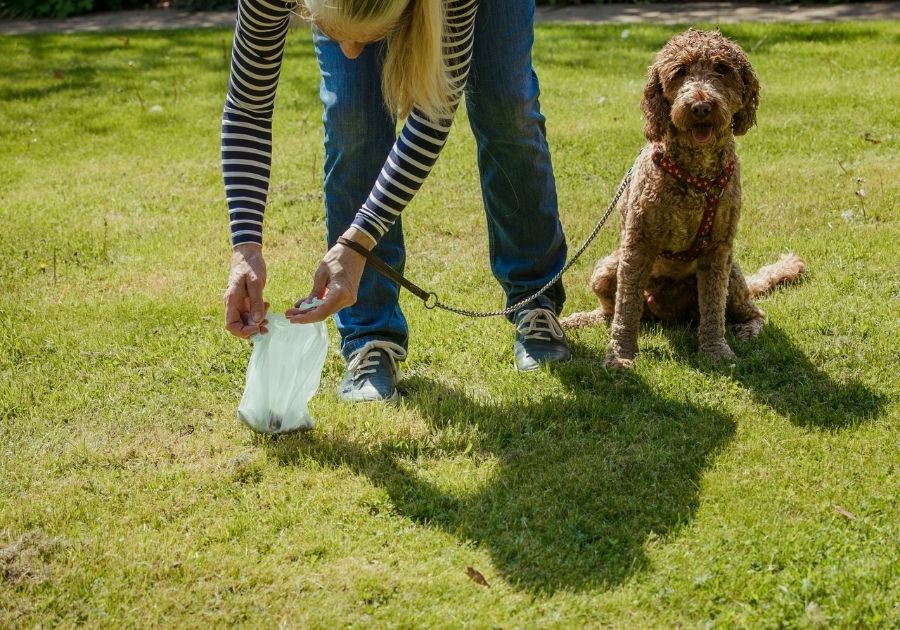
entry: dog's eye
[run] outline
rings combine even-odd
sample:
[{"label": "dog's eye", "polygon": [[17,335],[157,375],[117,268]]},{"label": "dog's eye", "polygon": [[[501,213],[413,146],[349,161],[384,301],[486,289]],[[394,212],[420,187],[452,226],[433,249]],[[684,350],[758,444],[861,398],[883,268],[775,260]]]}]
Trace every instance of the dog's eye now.
[{"label": "dog's eye", "polygon": [[687,70],[685,66],[681,66],[676,68],[672,75],[672,79],[683,78],[686,74]]},{"label": "dog's eye", "polygon": [[714,71],[718,74],[722,76],[727,75],[730,69],[728,65],[723,63],[717,63],[714,67]]}]

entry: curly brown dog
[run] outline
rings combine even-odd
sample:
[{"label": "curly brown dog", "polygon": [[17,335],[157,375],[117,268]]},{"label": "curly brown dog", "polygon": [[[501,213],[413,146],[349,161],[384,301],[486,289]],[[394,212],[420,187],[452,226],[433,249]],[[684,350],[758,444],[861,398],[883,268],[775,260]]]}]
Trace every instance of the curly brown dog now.
[{"label": "curly brown dog", "polygon": [[739,338],[757,337],[764,323],[765,315],[750,299],[780,283],[798,280],[806,268],[804,262],[791,253],[746,279],[731,255],[739,217],[741,196],[739,163],[736,158],[734,136],[745,134],[755,123],[760,84],[742,48],[719,33],[690,30],[671,39],[659,52],[650,70],[641,105],[645,118],[644,133],[649,143],[638,157],[617,208],[623,218],[619,248],[596,265],[590,284],[599,299],[601,307],[590,313],[576,313],[562,320],[563,326],[570,328],[612,318],[611,338],[605,364],[611,367],[631,367],[638,350],[637,337],[642,315],[664,320],[699,321],[699,350],[716,360],[736,357],[725,339],[726,315]]}]

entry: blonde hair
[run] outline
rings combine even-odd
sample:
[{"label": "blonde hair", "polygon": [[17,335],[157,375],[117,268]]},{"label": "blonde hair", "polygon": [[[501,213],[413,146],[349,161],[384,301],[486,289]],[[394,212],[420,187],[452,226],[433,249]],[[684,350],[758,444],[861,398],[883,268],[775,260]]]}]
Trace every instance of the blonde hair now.
[{"label": "blonde hair", "polygon": [[406,117],[414,107],[430,119],[435,120],[448,116],[451,112],[451,79],[444,60],[442,47],[445,24],[443,0],[300,0],[304,10],[304,18],[328,30],[328,35],[334,38],[363,42],[386,36],[387,46],[382,75],[382,91],[385,102],[390,111],[400,117]]}]

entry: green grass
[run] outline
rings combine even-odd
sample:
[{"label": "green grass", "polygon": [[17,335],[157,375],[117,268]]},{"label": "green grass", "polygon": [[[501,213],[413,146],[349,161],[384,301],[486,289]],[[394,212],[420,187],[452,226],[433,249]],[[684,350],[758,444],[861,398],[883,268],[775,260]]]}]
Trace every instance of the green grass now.
[{"label": "green grass", "polygon": [[[186,627],[244,625],[254,627],[415,626],[448,627],[706,626],[894,626],[900,625],[898,419],[900,116],[900,24],[891,22],[810,26],[728,26],[724,31],[746,47],[764,85],[758,127],[739,140],[745,197],[737,254],[748,271],[792,249],[810,264],[807,282],[760,300],[770,319],[760,340],[734,344],[739,360],[719,368],[698,357],[694,332],[682,327],[644,327],[641,357],[633,374],[609,373],[600,367],[609,332],[601,327],[573,333],[574,362],[527,377],[512,370],[512,328],[503,320],[475,321],[425,309],[407,293],[402,297],[413,335],[402,404],[395,407],[341,405],[333,392],[343,370],[334,330],[320,394],[312,401],[319,428],[309,434],[279,439],[256,438],[234,418],[250,348],[222,330],[221,298],[229,252],[217,145],[230,33],[219,31],[0,38],[0,440],[0,626]],[[619,27],[541,26],[535,51],[559,187],[562,218],[573,249],[588,232],[642,143],[638,103],[648,63],[675,28],[632,25],[627,39]],[[317,69],[306,32],[292,35],[279,95],[272,194],[267,222],[268,298],[279,310],[306,293],[324,245]],[[501,298],[489,270],[472,135],[462,114],[435,172],[406,215],[410,276],[452,303],[495,309]],[[595,305],[586,283],[593,261],[614,247],[618,225],[610,225],[567,278],[570,311]],[[482,572],[489,588],[467,578],[467,566]]]}]

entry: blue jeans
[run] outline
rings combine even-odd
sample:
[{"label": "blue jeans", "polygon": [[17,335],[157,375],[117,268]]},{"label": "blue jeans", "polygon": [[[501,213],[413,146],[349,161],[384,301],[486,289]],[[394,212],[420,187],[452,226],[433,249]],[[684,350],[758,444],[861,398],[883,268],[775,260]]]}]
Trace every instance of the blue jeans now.
[{"label": "blue jeans", "polygon": [[[508,306],[530,296],[555,276],[565,263],[567,247],[558,216],[557,197],[544,120],[539,108],[539,83],[532,66],[534,0],[481,0],[476,19],[473,59],[466,89],[466,105],[476,144],[483,199],[487,217],[490,262],[493,273],[505,291]],[[336,43],[316,31],[314,41],[322,77],[320,94],[324,107],[325,147],[324,178],[327,236],[330,247],[350,224],[368,195],[395,140],[396,122],[383,105],[380,86],[381,45],[370,44],[356,60],[346,59]],[[372,339],[388,340],[407,348],[408,325],[398,303],[399,287],[369,267],[364,271],[356,303],[335,315],[345,357]],[[374,253],[402,274],[405,256],[401,217],[379,242]],[[566,296],[560,281],[539,300],[541,305],[560,313]]]}]

